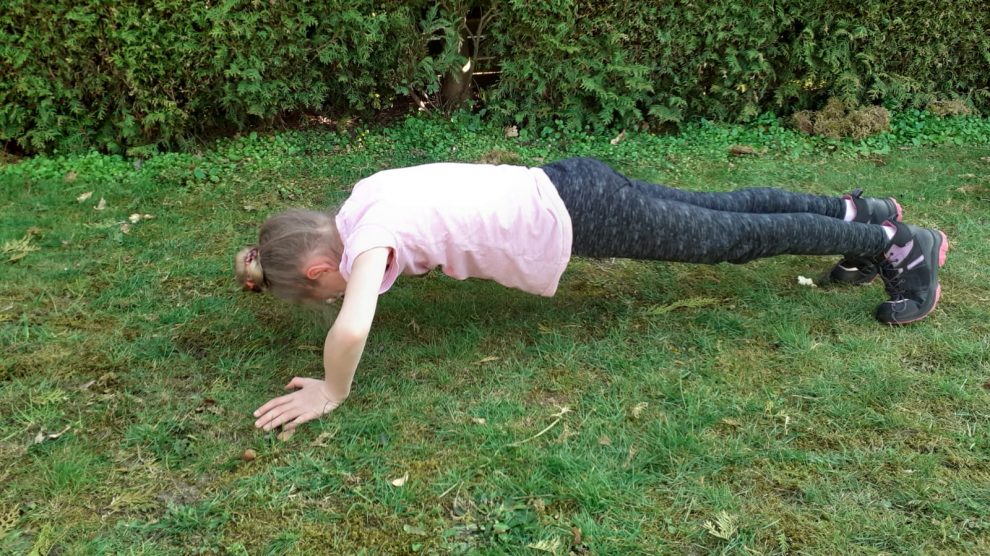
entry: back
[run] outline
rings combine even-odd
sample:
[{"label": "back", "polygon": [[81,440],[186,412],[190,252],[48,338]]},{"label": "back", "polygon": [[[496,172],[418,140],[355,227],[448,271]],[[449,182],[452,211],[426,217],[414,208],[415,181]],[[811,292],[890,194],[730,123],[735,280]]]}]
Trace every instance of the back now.
[{"label": "back", "polygon": [[421,274],[440,266],[444,273],[458,279],[471,277],[495,280],[504,285],[540,295],[553,295],[570,256],[571,240],[570,218],[554,186],[541,169],[516,166],[451,163],[439,163],[383,171],[358,182],[337,216],[337,223],[344,246],[340,272],[348,279],[355,256],[373,247],[390,247],[393,251],[393,258],[382,284],[382,293],[390,288],[399,274]]}]

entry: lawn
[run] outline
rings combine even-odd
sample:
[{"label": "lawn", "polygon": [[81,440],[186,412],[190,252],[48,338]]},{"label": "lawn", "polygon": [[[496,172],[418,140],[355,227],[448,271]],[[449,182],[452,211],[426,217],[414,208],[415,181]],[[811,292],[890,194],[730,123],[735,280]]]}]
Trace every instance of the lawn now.
[{"label": "lawn", "polygon": [[[311,130],[245,135],[192,150],[140,159],[90,154],[8,161],[0,167],[0,451],[0,551],[16,554],[397,554],[935,554],[990,553],[990,291],[986,276],[990,255],[990,141],[986,121],[950,127],[936,140],[920,130],[859,144],[807,139],[773,125],[697,126],[678,136],[581,137],[548,130],[512,138],[482,123],[419,118],[381,129]],[[884,298],[883,287],[812,288],[798,284],[797,276],[818,277],[835,259],[787,256],[743,265],[704,266],[607,260],[575,260],[554,298],[540,298],[475,280],[459,282],[438,274],[402,280],[384,297],[348,403],[284,441],[253,429],[251,411],[276,394],[293,375],[321,377],[321,344],[335,310],[292,306],[239,290],[232,278],[232,254],[255,239],[260,220],[282,207],[336,204],[354,181],[381,168],[443,160],[480,160],[538,164],[573,155],[594,155],[635,177],[693,189],[724,190],[767,185],[837,195],[856,187],[899,198],[910,222],[940,227],[951,239],[940,307],[926,321],[899,329],[878,325],[871,313]],[[729,154],[735,143],[754,147],[752,156]]]}]

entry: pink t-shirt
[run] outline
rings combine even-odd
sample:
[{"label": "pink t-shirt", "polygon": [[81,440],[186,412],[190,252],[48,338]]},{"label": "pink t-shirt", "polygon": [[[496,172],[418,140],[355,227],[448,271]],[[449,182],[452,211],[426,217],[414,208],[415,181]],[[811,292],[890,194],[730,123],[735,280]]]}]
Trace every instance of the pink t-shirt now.
[{"label": "pink t-shirt", "polygon": [[570,257],[572,234],[570,217],[555,187],[541,169],[516,166],[454,163],[439,163],[382,171],[358,182],[338,213],[336,221],[344,248],[339,272],[348,280],[356,257],[371,248],[388,247],[393,253],[379,292],[384,293],[393,285],[399,274],[423,274],[436,267],[455,279],[477,278],[490,279],[503,285],[539,295],[553,296]]}]

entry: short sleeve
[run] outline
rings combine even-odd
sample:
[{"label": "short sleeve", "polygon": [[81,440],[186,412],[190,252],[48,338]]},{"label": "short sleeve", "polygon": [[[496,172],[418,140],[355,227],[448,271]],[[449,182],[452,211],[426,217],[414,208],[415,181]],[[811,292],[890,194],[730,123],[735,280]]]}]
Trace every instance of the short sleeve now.
[{"label": "short sleeve", "polygon": [[381,226],[368,224],[358,227],[351,233],[345,242],[345,248],[342,256],[339,270],[345,281],[349,280],[352,272],[355,259],[361,254],[373,248],[383,247],[391,249],[390,262],[386,269],[379,293],[385,293],[394,284],[400,273],[399,249],[395,236],[391,231]]}]

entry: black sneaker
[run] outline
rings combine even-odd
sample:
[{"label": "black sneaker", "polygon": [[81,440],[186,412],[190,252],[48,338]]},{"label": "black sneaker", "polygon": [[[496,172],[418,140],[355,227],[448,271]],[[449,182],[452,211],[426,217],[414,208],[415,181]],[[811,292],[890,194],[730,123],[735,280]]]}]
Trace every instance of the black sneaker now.
[{"label": "black sneaker", "polygon": [[[903,209],[894,198],[862,198],[862,189],[856,189],[850,194],[844,195],[842,199],[850,199],[856,207],[856,215],[853,220],[855,222],[873,224],[880,224],[886,221],[901,221],[903,216]],[[826,276],[824,281],[828,283],[836,282],[846,284],[857,285],[868,284],[876,278],[879,272],[877,265],[869,259],[856,257],[846,257],[835,265]]]},{"label": "black sneaker", "polygon": [[896,223],[897,230],[891,242],[892,246],[910,247],[907,256],[899,259],[888,255],[879,265],[879,271],[891,300],[879,305],[876,312],[877,319],[884,323],[892,325],[904,324],[920,320],[932,312],[939,301],[941,288],[937,276],[940,267],[944,265],[949,244],[947,237],[942,231]]}]

